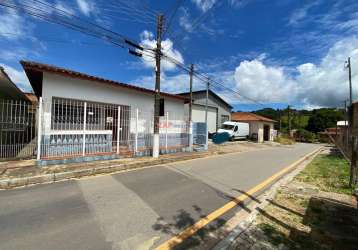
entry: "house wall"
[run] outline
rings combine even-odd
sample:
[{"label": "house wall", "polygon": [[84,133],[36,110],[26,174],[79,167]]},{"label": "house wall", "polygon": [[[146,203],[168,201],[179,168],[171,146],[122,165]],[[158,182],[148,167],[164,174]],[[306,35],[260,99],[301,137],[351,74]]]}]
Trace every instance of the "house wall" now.
[{"label": "house wall", "polygon": [[[220,101],[213,97],[214,96],[209,95],[208,104],[208,106],[212,106],[217,108],[217,127],[218,129],[221,125],[221,119],[222,115],[228,116],[230,121],[231,117],[231,109],[229,108]],[[198,93],[200,94],[195,94],[193,97],[195,105],[196,104],[206,105],[206,93]]]},{"label": "house wall", "polygon": [[[138,108],[143,111],[153,111],[154,107],[154,95],[149,94],[124,88],[120,88],[113,86],[106,85],[102,83],[72,78],[50,73],[44,73],[43,78],[43,83],[42,96],[45,101],[51,101],[52,97],[59,97],[82,100],[104,103],[130,106],[132,108]],[[177,117],[184,117],[184,102],[175,98],[165,97],[165,112],[175,113]]]},{"label": "house wall", "polygon": [[[216,132],[219,127],[220,129],[221,123],[221,119],[223,115],[227,116],[229,121],[231,118],[231,109],[229,108],[209,93],[208,105],[209,109],[208,122],[209,120],[209,132],[211,133]],[[205,111],[206,101],[206,93],[205,92],[201,93],[193,93],[193,109],[192,118],[194,122],[205,122],[205,117],[202,113],[203,108]],[[189,105],[186,105],[185,108],[187,115],[189,112]],[[185,96],[189,98],[189,94]]]},{"label": "house wall", "polygon": [[[134,110],[138,108],[142,117],[141,122],[138,127],[139,132],[148,131],[140,124],[146,121],[149,122],[151,118],[154,107],[154,96],[150,94],[119,87],[111,86],[98,82],[84,80],[48,73],[44,73],[43,78],[43,82],[42,95],[44,103],[43,121],[43,133],[47,134],[51,132],[51,108],[52,98],[55,97],[80,100],[85,101],[130,106],[132,114],[130,121],[130,132],[134,133],[135,125],[134,127],[135,119]],[[170,97],[165,99],[165,112],[169,112],[171,120],[183,120],[185,116],[184,111],[184,101]]]},{"label": "house wall", "polygon": [[[209,133],[213,133],[216,132],[217,128],[217,115],[218,109],[213,107],[208,107],[208,131]],[[206,107],[201,105],[196,105],[194,104],[192,108],[192,118],[193,122],[205,122],[205,119]],[[188,103],[187,105],[186,104],[188,110]]]},{"label": "house wall", "polygon": [[258,142],[260,143],[264,142],[264,125],[268,125],[270,126],[270,130],[269,134],[270,136],[269,140],[272,141],[273,141],[274,137],[273,136],[273,131],[274,127],[273,123],[268,123],[257,121],[253,122],[249,122],[250,132],[250,136],[255,133],[258,135]]}]

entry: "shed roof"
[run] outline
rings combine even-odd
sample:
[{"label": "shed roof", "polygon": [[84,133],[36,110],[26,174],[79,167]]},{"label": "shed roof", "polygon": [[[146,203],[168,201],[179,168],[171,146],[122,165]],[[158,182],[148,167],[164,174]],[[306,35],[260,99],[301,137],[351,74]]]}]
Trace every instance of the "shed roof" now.
[{"label": "shed roof", "polygon": [[266,117],[252,113],[246,112],[233,112],[231,115],[231,120],[236,121],[254,121],[271,122],[276,122],[276,121]]},{"label": "shed roof", "polygon": [[[155,94],[155,90],[148,89],[130,84],[119,82],[98,77],[63,68],[56,66],[35,62],[29,61],[20,61],[20,62],[24,69],[26,74],[27,75],[32,86],[37,96],[41,96],[42,88],[42,73],[47,72],[74,78],[102,83],[106,85],[122,88],[125,88],[140,92],[151,94]],[[189,100],[187,98],[179,95],[162,92],[160,93],[162,96],[169,97],[185,101]]]},{"label": "shed roof", "polygon": [[[233,107],[217,94],[216,93],[209,89],[209,95],[210,95],[219,100],[219,102],[223,103],[225,105],[231,110]],[[193,95],[197,94],[201,94],[206,93],[206,90],[199,90],[197,91],[192,91]],[[190,98],[190,92],[186,92],[182,93],[180,93],[177,95],[185,96]]]}]

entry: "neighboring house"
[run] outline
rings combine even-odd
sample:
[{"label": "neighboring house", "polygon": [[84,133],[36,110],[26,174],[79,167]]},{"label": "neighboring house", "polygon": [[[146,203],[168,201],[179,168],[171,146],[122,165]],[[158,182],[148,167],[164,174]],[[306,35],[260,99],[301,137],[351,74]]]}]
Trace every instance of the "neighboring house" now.
[{"label": "neighboring house", "polygon": [[35,139],[36,133],[35,129],[36,121],[36,98],[30,93],[25,93],[19,89],[16,85],[10,78],[2,67],[0,67],[0,160],[14,158],[26,158],[33,157],[35,152]]},{"label": "neighboring house", "polygon": [[[213,92],[214,91],[209,90],[208,101],[208,130],[210,134],[216,132],[223,122],[230,120],[231,112],[233,107],[224,100],[219,96]],[[194,122],[205,122],[206,102],[206,90],[201,90],[199,91],[193,91],[192,120]],[[178,95],[184,96],[190,99],[190,92],[181,93]],[[189,104],[186,104],[186,112],[188,113],[189,108]]]},{"label": "neighboring house", "polygon": [[273,141],[275,134],[274,125],[275,121],[269,118],[255,114],[247,112],[233,112],[231,115],[231,120],[234,121],[241,122],[245,122],[249,123],[250,129],[250,137],[254,138],[256,137],[258,142],[271,141]]},{"label": "neighboring house", "polygon": [[13,82],[9,77],[5,71],[4,68],[0,67],[0,100],[10,100],[25,101],[29,101],[25,93],[20,90]]},{"label": "neighboring house", "polygon": [[[42,97],[43,101],[42,124],[41,132],[42,136],[42,150],[41,157],[45,159],[66,156],[84,156],[97,154],[125,153],[129,151],[150,153],[152,145],[153,122],[154,96],[155,92],[148,89],[97,77],[54,66],[34,62],[20,61],[37,97]],[[184,104],[189,100],[182,96],[161,92],[162,104],[164,107],[164,113],[169,113],[172,118],[169,124],[165,122],[165,117],[161,118],[160,134],[166,133],[165,138],[161,135],[161,147],[180,147],[187,144],[186,120],[184,122]]]}]

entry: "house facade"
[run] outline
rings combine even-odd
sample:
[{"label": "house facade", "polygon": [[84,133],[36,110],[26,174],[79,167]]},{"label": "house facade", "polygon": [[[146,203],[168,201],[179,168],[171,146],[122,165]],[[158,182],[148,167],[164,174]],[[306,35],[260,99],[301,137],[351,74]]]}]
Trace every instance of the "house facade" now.
[{"label": "house facade", "polygon": [[34,157],[36,145],[35,139],[36,135],[36,103],[37,101],[31,93],[25,93],[15,85],[3,68],[0,66],[0,160],[15,159],[24,159]]},{"label": "house facade", "polygon": [[249,125],[250,137],[255,139],[258,141],[257,142],[261,143],[265,141],[273,141],[275,137],[277,132],[274,128],[274,124],[276,121],[266,117],[251,113],[245,112],[233,112],[231,115],[231,119],[232,121],[249,123]]},{"label": "house facade", "polygon": [[[153,125],[154,91],[147,89],[101,78],[54,66],[34,62],[20,61],[23,67],[36,96],[42,99],[40,127],[41,139],[41,159],[45,160],[78,156],[94,156],[122,155],[133,154],[138,155],[151,153],[152,145]],[[188,100],[184,97],[167,93],[161,93],[164,105],[164,115],[160,120],[160,143],[162,151],[180,148],[188,147],[188,125],[185,115],[184,104]]]},{"label": "house facade", "polygon": [[[209,90],[208,101],[208,133],[214,133],[220,128],[222,123],[230,120],[231,114],[232,106],[211,90]],[[205,122],[206,104],[206,90],[201,90],[199,91],[192,91],[193,98],[192,113],[192,122]],[[179,95],[190,98],[190,93],[186,92],[187,93],[180,93]],[[186,104],[186,113],[189,113],[189,104]]]}]

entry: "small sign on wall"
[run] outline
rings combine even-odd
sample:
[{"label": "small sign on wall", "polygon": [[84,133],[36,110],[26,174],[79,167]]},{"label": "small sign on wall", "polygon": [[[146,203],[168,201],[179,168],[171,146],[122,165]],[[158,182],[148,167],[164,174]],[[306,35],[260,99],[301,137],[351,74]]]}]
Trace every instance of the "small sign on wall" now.
[{"label": "small sign on wall", "polygon": [[113,117],[106,117],[106,122],[109,123],[113,123]]}]

